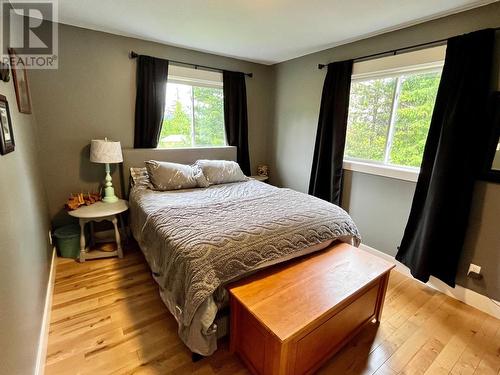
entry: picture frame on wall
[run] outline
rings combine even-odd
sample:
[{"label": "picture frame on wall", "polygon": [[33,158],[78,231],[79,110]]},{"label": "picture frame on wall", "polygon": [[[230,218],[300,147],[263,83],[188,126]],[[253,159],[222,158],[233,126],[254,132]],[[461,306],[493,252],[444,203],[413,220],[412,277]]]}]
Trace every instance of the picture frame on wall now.
[{"label": "picture frame on wall", "polygon": [[10,70],[9,65],[2,62],[0,62],[0,80],[4,82],[8,82],[10,79]]},{"label": "picture frame on wall", "polygon": [[14,137],[11,120],[9,105],[6,97],[0,94],[0,154],[3,155],[14,151],[15,147]]},{"label": "picture frame on wall", "polygon": [[18,108],[20,113],[28,114],[32,113],[31,101],[28,80],[27,71],[23,60],[17,56],[15,49],[9,47],[8,51],[10,57],[12,74]]}]

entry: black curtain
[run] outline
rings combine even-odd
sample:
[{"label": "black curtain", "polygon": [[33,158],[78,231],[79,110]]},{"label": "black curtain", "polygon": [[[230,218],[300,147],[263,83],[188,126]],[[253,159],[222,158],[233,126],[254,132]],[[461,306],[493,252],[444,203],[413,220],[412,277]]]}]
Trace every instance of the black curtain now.
[{"label": "black curtain", "polygon": [[313,160],[309,188],[309,194],[328,201],[340,206],[342,179],[342,169],[347,123],[350,89],[353,60],[330,63],[324,82]]},{"label": "black curtain", "polygon": [[169,61],[148,56],[140,55],[137,60],[137,86],[136,97],[135,120],[134,143],[134,148],[156,148],[158,144],[165,109],[166,89]]},{"label": "black curtain", "polygon": [[227,71],[223,71],[224,116],[226,136],[228,144],[237,147],[237,161],[245,175],[251,175],[248,142],[248,126],[247,103],[245,77],[244,73]]},{"label": "black curtain", "polygon": [[410,268],[414,277],[426,283],[431,274],[453,287],[455,283],[456,272],[466,233],[474,183],[481,171],[481,163],[484,158],[491,121],[487,121],[487,106],[490,90],[495,33],[492,28],[449,39],[444,66],[424,152],[423,159],[410,214],[399,251],[396,258]]}]

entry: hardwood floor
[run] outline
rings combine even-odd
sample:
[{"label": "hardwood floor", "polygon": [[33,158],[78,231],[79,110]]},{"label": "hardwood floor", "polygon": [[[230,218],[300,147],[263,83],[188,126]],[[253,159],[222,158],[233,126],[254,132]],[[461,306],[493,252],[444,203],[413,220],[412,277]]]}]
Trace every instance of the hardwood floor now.
[{"label": "hardwood floor", "polygon": [[[112,258],[91,261],[81,264],[65,259],[58,259],[45,374],[249,374],[240,360],[228,352],[227,342],[223,342],[220,349],[211,357],[195,363],[191,363],[191,354],[178,338],[176,322],[163,304],[140,251],[128,250],[123,259]],[[322,374],[489,374],[500,375],[500,321],[460,302],[452,299],[394,271],[390,279],[380,326],[367,327],[318,372]]]}]

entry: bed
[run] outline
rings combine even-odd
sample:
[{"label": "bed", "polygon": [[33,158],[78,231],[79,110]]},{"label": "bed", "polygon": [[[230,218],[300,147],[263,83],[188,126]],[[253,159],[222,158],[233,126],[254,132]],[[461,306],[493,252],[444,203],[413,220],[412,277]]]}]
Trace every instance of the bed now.
[{"label": "bed", "polygon": [[[357,228],[347,213],[338,207],[316,198],[288,189],[282,189],[251,179],[247,181],[200,188],[161,192],[143,188],[133,188],[129,194],[131,230],[151,268],[153,276],[159,286],[162,299],[179,324],[179,336],[192,352],[210,356],[217,348],[217,338],[226,333],[225,324],[219,312],[224,310],[229,300],[224,285],[247,276],[263,268],[323,249],[337,240],[358,246],[360,238]],[[235,150],[230,148],[198,150],[196,155],[191,155],[185,150],[160,150],[138,150],[124,151],[125,170],[132,166],[141,166],[144,160],[153,159],[189,163],[201,158],[234,160]]]}]

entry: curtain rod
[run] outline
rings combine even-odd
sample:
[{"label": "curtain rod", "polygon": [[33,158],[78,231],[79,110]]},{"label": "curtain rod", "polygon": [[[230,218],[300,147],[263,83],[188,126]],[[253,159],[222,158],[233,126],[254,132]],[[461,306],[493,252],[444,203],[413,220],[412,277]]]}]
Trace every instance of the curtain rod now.
[{"label": "curtain rod", "polygon": [[[167,59],[170,62],[177,64],[185,65],[194,67],[196,69],[201,68],[203,69],[217,71],[221,72],[224,70],[222,69],[198,64],[188,63],[186,62]],[[135,51],[130,51],[129,56],[130,59],[134,59],[140,56]],[[253,73],[243,73],[244,75],[249,77],[251,78],[253,77]]]},{"label": "curtain rod", "polygon": [[[447,42],[449,38],[441,39],[429,42],[417,44],[417,45],[410,46],[397,49],[389,50],[384,52],[376,53],[360,57],[353,59],[354,62],[360,62],[387,55],[396,55],[401,52],[406,51],[417,50],[422,49],[422,47],[434,45],[436,46],[443,45]],[[318,64],[318,69],[322,69],[328,66],[328,64]],[[500,27],[492,29],[496,31],[500,30]]]}]

